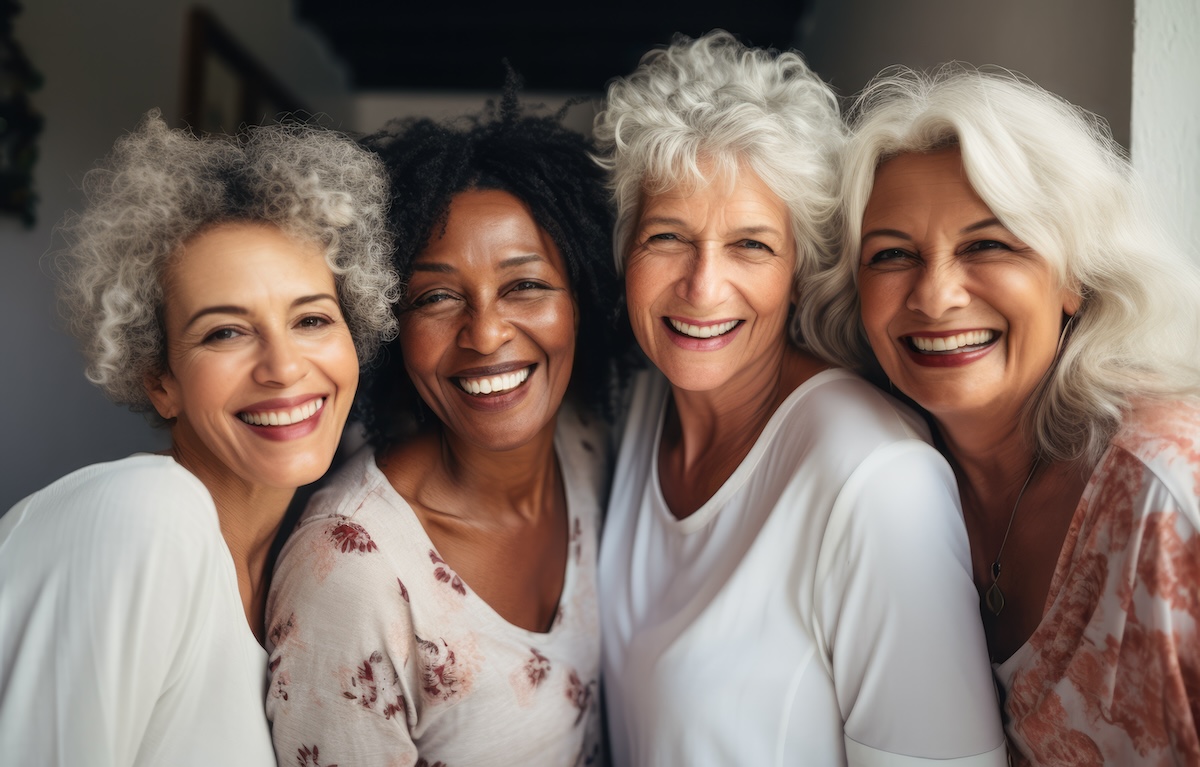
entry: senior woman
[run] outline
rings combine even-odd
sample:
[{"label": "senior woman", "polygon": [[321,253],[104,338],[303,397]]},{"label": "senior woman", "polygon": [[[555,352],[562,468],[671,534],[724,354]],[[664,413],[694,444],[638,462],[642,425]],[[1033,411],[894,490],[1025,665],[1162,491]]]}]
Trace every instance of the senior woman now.
[{"label": "senior woman", "polygon": [[313,500],[282,554],[268,606],[272,630],[272,682],[268,708],[280,763],[427,765],[595,765],[601,753],[596,545],[607,480],[601,423],[624,334],[615,331],[617,277],[609,259],[611,222],[601,173],[588,156],[589,143],[549,118],[521,117],[511,83],[497,115],[450,126],[424,120],[399,124],[368,140],[384,159],[393,183],[398,270],[405,279],[396,345],[364,391],[371,445],[355,456]]},{"label": "senior woman", "polygon": [[65,225],[63,304],[88,360],[88,376],[116,403],[156,413],[171,432],[171,449],[163,455],[142,454],[80,469],[21,501],[0,518],[0,738],[5,763],[49,765],[275,765],[263,703],[266,689],[263,612],[269,575],[268,552],[295,489],[322,476],[333,457],[357,384],[359,367],[394,326],[387,297],[395,291],[385,224],[386,184],[376,159],[339,134],[297,126],[253,128],[243,139],[199,139],[166,126],[155,111],[118,143],[105,164],[84,177],[89,207]]},{"label": "senior woman", "polygon": [[1011,75],[949,67],[930,75],[904,71],[885,73],[859,97],[845,171],[844,196],[849,229],[840,269],[825,275],[803,326],[831,325],[849,329],[827,352],[871,370],[878,364],[891,383],[925,411],[958,478],[971,544],[974,574],[1011,746],[1021,764],[1200,764],[1200,633],[1200,535],[1200,408],[1195,397],[1200,389],[1200,278],[1149,217],[1124,156],[1098,119]]},{"label": "senior woman", "polygon": [[1004,744],[970,577],[967,543],[949,467],[924,440],[920,421],[862,379],[815,358],[788,330],[797,294],[834,241],[836,158],[843,137],[835,97],[797,55],[745,48],[724,32],[649,52],[633,75],[613,82],[596,128],[617,204],[616,242],[634,334],[654,367],[636,383],[621,446],[601,550],[601,611],[604,634],[604,678],[613,756],[619,765],[838,764],[1005,764]]}]

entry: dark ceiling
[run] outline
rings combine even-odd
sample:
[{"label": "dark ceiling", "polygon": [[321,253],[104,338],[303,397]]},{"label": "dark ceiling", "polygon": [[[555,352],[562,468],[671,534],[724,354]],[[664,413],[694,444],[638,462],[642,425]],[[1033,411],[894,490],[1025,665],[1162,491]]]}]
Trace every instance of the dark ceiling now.
[{"label": "dark ceiling", "polygon": [[503,58],[507,58],[525,80],[525,89],[574,93],[600,92],[611,77],[629,73],[646,50],[669,41],[675,32],[696,36],[716,27],[727,29],[749,44],[782,48],[793,47],[801,15],[811,0],[708,1],[657,3],[632,0],[605,0],[594,4],[595,13],[560,8],[557,12],[516,11],[510,3],[444,0],[404,3],[393,0],[296,0],[297,17],[314,25],[351,70],[356,90],[432,89],[443,90],[496,90],[504,80]]}]

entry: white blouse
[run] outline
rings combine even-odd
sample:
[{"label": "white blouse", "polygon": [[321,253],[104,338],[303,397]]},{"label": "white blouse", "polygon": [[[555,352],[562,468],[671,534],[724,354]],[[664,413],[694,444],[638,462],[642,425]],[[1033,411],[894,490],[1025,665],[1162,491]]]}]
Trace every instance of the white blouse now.
[{"label": "white blouse", "polygon": [[944,459],[923,440],[924,426],[911,414],[850,372],[830,369],[806,381],[781,404],[740,466],[700,509],[680,521],[663,501],[656,461],[670,385],[655,371],[639,379],[622,442],[601,548],[600,581],[604,684],[613,757],[616,765],[919,765],[1005,765],[1006,753],[971,571],[966,536],[953,475]]},{"label": "white blouse", "polygon": [[247,625],[232,557],[222,535],[211,495],[195,476],[166,456],[139,455],[78,470],[18,503],[0,519],[0,760],[3,764],[114,767],[170,765],[272,767],[275,763],[262,702],[266,691],[266,655]]}]

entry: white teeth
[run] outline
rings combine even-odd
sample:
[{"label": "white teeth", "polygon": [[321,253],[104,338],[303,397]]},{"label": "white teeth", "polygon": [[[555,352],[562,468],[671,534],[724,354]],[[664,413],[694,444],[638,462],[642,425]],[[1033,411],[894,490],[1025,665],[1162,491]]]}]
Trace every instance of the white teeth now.
[{"label": "white teeth", "polygon": [[698,326],[678,321],[672,318],[668,318],[671,325],[676,331],[689,337],[705,339],[722,335],[733,329],[740,322],[736,320],[710,325]]},{"label": "white teeth", "polygon": [[923,352],[947,352],[954,351],[967,346],[974,346],[988,343],[996,337],[997,333],[991,330],[977,330],[956,334],[958,335],[932,338],[928,337],[914,336],[909,337],[914,347]]},{"label": "white teeth", "polygon": [[254,413],[239,413],[238,417],[248,424],[260,426],[286,426],[301,422],[314,416],[324,406],[325,398],[318,398],[289,410]]},{"label": "white teeth", "polygon": [[479,378],[462,378],[456,379],[459,386],[468,393],[477,395],[484,394],[499,393],[511,390],[522,384],[529,376],[532,366],[514,372],[491,377]]}]

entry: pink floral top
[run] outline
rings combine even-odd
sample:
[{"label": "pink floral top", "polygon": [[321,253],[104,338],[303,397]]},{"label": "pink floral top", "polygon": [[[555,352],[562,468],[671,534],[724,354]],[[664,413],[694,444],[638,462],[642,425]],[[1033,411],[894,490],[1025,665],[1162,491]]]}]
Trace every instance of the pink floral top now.
[{"label": "pink floral top", "polygon": [[568,561],[558,613],[548,633],[530,632],[506,622],[441,558],[412,509],[379,471],[369,448],[356,455],[313,500],[282,553],[267,606],[271,680],[266,704],[279,764],[300,767],[391,765],[426,767],[492,764],[591,765],[600,757],[598,682],[599,642],[595,576],[596,546],[601,504],[603,442],[584,431],[574,415],[560,414],[556,446],[567,492],[570,532]]},{"label": "pink floral top", "polygon": [[995,670],[1004,692],[1006,727],[1016,764],[1057,765],[1200,765],[1200,533],[1200,408],[1194,402],[1142,403],[1132,412],[1090,478],[1070,526],[1053,577],[1042,622],[1026,644]]}]

